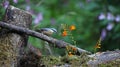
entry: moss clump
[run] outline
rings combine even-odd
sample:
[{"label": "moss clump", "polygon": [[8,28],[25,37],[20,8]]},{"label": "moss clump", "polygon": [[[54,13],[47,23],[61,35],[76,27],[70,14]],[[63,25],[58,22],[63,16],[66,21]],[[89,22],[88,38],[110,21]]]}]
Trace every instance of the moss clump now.
[{"label": "moss clump", "polygon": [[[67,65],[69,65],[71,67],[80,67],[80,66],[84,67],[88,67],[87,63],[90,59],[94,59],[93,58],[89,58],[86,54],[81,54],[80,56],[74,55],[71,56],[67,55],[63,56],[63,57],[49,56],[42,56],[39,61],[39,62],[41,65],[39,66],[48,67],[58,66],[65,67]],[[114,67],[112,66],[116,67],[120,67],[120,63],[119,65],[120,61],[120,59],[116,59],[116,60],[105,63],[99,64],[96,66],[101,67]]]},{"label": "moss clump", "polygon": [[48,56],[42,56],[40,60],[40,64],[42,64],[40,66],[50,67],[57,66],[62,66],[67,65],[65,64],[72,66],[70,67],[79,66],[77,67],[82,66],[87,66],[86,63],[89,59],[86,54],[81,54],[80,56],[72,55],[74,56],[69,56],[67,55],[62,57]]},{"label": "moss clump", "polygon": [[61,61],[61,57],[49,56],[42,56],[39,62],[40,62],[40,66],[52,67],[54,65],[60,65],[64,63],[62,62]]}]

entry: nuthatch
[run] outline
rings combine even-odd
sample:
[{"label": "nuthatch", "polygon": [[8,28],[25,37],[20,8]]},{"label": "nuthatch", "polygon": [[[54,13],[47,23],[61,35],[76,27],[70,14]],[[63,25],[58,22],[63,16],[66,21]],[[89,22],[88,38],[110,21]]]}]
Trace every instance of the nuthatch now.
[{"label": "nuthatch", "polygon": [[[58,31],[54,28],[43,28],[36,30],[36,31],[44,34],[48,36],[51,36],[52,34],[57,32]],[[50,46],[49,47],[49,43],[45,41],[44,49],[47,49],[49,51],[45,52],[51,55],[53,55],[53,53]]]},{"label": "nuthatch", "polygon": [[51,36],[52,34],[57,32],[58,31],[54,28],[43,28],[36,30],[36,31],[44,34],[48,36]]}]

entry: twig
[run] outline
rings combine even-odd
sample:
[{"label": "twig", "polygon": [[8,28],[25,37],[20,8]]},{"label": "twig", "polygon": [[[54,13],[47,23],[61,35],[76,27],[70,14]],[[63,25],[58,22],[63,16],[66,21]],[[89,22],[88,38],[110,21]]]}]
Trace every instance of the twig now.
[{"label": "twig", "polygon": [[50,37],[47,36],[41,33],[31,30],[27,28],[20,27],[13,25],[0,21],[0,27],[6,28],[10,30],[14,31],[18,33],[23,33],[31,36],[36,37],[43,40],[53,44],[55,44],[56,47],[60,48],[64,48],[69,45],[73,47],[76,47],[79,53],[86,53],[90,54],[90,52],[85,50],[72,45],[61,40],[58,40],[54,38]]}]

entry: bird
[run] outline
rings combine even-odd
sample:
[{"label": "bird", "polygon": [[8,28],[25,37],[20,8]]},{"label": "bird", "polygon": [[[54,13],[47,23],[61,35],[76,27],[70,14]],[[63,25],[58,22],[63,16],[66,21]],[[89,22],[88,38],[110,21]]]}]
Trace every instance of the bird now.
[{"label": "bird", "polygon": [[55,33],[57,33],[57,30],[54,28],[40,28],[42,29],[37,29],[36,31],[44,34],[48,36],[50,36]]},{"label": "bird", "polygon": [[[57,30],[54,28],[40,28],[42,29],[38,29],[35,31],[45,34],[43,35],[52,36],[52,34],[57,33]],[[47,51],[45,52],[49,55],[53,55],[53,52],[50,46],[49,47],[49,43],[46,41],[45,40],[45,45],[43,47],[44,51],[46,48]]]}]

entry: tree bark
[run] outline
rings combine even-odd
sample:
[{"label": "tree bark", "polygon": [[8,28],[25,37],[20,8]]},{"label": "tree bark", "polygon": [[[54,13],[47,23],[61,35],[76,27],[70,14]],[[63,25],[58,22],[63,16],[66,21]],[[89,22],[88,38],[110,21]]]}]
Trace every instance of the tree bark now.
[{"label": "tree bark", "polygon": [[[23,51],[24,47],[28,44],[27,43],[28,36],[22,33],[21,34],[13,33],[6,33],[8,32],[5,33],[1,35],[0,36],[0,65],[1,65],[0,67],[17,67],[19,64],[19,59],[20,61],[19,56],[20,58],[23,53]],[[6,10],[4,18],[3,22],[4,21],[9,24],[15,25],[21,27],[29,28],[30,25],[32,21],[32,17],[31,14],[25,11],[19,9],[12,6],[8,6],[8,8]],[[9,31],[6,29],[2,29],[4,28],[0,29],[2,32],[2,30],[5,31],[3,30]],[[2,33],[1,31],[0,33]]]},{"label": "tree bark", "polygon": [[107,62],[113,61],[117,59],[120,59],[120,50],[116,50],[114,51],[110,51],[99,53],[94,54],[90,55],[87,55],[92,58],[94,59],[88,61],[88,63],[87,63],[89,67],[98,67],[99,64],[107,64]]}]

